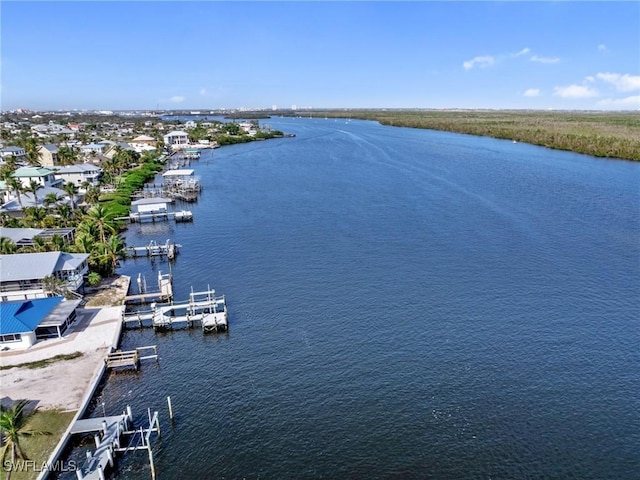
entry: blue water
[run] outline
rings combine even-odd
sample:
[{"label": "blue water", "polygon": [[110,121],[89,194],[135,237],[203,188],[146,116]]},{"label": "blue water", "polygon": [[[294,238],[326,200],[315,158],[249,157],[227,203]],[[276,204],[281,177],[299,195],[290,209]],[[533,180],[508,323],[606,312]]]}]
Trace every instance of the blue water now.
[{"label": "blue water", "polygon": [[[185,205],[194,212],[194,224],[159,223],[130,226],[127,241],[139,245],[170,238],[183,246],[172,268],[178,301],[209,285],[228,298],[230,333],[204,336],[198,329],[157,334],[150,330],[128,330],[122,348],[158,344],[160,362],[144,365],[140,373],[111,375],[103,392],[106,413],[118,413],[129,403],[142,419],[148,407],[161,413],[162,436],[153,449],[159,479],[542,479],[640,479],[640,329],[640,164],[596,158],[486,138],[383,126],[373,122],[275,117],[266,123],[297,136],[206,151],[193,166],[205,187],[197,203]],[[116,478],[150,479],[146,453],[128,454],[119,461]],[[151,284],[158,270],[168,272],[168,262],[141,259],[125,261],[119,272],[134,277],[141,271]],[[170,424],[165,398],[170,394],[177,420]]]}]

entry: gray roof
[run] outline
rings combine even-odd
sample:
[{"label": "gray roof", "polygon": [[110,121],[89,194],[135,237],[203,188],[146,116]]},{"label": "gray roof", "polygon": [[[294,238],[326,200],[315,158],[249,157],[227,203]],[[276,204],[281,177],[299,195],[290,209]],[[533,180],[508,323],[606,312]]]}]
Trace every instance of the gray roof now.
[{"label": "gray roof", "polygon": [[[0,206],[0,211],[19,211],[24,209],[24,208],[36,206],[35,203],[36,197],[37,199],[38,207],[43,207],[45,203],[44,201],[46,196],[51,193],[55,193],[58,203],[70,203],[67,197],[68,194],[63,190],[53,187],[42,187],[37,190],[37,195],[34,199],[33,193],[29,192],[24,192],[21,194],[20,201],[16,198]],[[22,202],[22,207],[20,206],[20,202]]]},{"label": "gray roof", "polygon": [[89,254],[75,254],[63,252],[43,252],[39,253],[33,253],[0,255],[0,282],[5,282],[36,279],[41,279],[57,271],[74,270],[84,261],[89,257]]},{"label": "gray roof", "polygon": [[131,203],[132,206],[137,205],[148,205],[153,204],[172,203],[172,199],[168,198],[158,197],[155,197],[151,198],[145,198],[137,200]]},{"label": "gray roof", "polygon": [[52,153],[57,153],[58,151],[59,150],[57,145],[53,144],[43,144],[41,147],[51,152]]},{"label": "gray roof", "polygon": [[55,173],[58,174],[89,173],[96,173],[102,171],[101,168],[94,165],[84,163],[86,164],[79,164],[57,168]]},{"label": "gray roof", "polygon": [[0,237],[8,238],[15,243],[17,243],[22,240],[32,240],[34,237],[43,232],[43,229],[27,228],[12,228],[0,227]]}]

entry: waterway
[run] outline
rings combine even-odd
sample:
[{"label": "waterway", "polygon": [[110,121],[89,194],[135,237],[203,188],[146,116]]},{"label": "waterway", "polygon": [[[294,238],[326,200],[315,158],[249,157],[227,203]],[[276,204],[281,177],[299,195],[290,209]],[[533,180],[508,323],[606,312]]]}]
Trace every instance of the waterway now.
[{"label": "waterway", "polygon": [[[490,479],[536,478],[637,479],[640,468],[640,328],[640,163],[595,158],[488,138],[385,126],[358,120],[272,118],[266,123],[297,136],[207,150],[193,166],[204,187],[197,203],[183,205],[194,212],[193,224],[158,223],[132,225],[125,236],[131,246],[170,239],[183,246],[175,263],[145,259],[125,260],[119,272],[135,277],[142,272],[151,286],[158,271],[174,273],[176,300],[209,286],[228,298],[230,332],[206,336],[198,329],[156,334],[151,329],[126,331],[122,348],[157,344],[161,361],[144,365],[139,373],[110,375],[96,413],[119,413],[128,404],[144,419],[147,407],[160,411],[162,438],[153,446],[159,479]],[[130,453],[119,460],[115,479],[150,479],[146,453]],[[176,420],[169,422],[165,397],[171,396]]]}]

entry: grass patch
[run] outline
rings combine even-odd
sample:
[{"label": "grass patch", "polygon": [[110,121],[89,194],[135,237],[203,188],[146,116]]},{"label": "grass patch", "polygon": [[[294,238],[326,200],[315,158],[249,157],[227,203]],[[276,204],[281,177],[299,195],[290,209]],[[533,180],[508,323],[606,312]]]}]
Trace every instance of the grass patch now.
[{"label": "grass patch", "polygon": [[82,352],[76,352],[69,354],[60,354],[50,358],[32,362],[29,362],[13,365],[0,366],[0,370],[6,370],[14,368],[25,368],[32,369],[43,368],[53,363],[60,361],[72,360],[73,359],[78,358],[84,355]]},{"label": "grass patch", "polygon": [[[47,461],[49,457],[60,440],[62,435],[73,419],[75,412],[62,412],[58,410],[37,410],[30,419],[27,425],[27,430],[36,430],[50,433],[47,435],[38,435],[31,437],[26,437],[21,439],[21,445],[27,457],[36,463],[29,464],[29,471],[13,471],[11,475],[11,480],[32,480],[37,478],[42,464]],[[0,470],[0,480],[6,479],[6,471],[2,467]],[[6,458],[7,462],[10,458],[10,452]],[[37,466],[36,471],[32,466]]]}]

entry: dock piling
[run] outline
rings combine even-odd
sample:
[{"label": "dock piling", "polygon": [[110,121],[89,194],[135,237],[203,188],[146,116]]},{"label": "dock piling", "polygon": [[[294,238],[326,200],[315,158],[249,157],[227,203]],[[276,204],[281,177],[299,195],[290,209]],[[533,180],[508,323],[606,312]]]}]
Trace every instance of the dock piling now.
[{"label": "dock piling", "polygon": [[170,419],[173,421],[174,420],[172,408],[171,397],[169,396],[167,396],[167,400],[169,412]]}]

